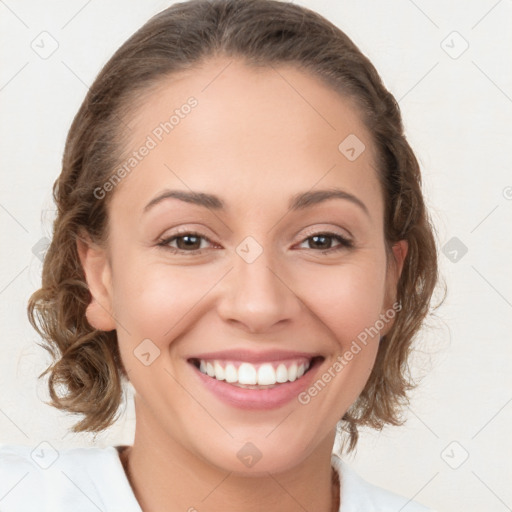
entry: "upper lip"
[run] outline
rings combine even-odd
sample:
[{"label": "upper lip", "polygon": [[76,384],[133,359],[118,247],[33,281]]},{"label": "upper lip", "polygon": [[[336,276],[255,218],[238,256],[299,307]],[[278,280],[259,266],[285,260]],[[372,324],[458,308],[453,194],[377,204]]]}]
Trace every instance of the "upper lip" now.
[{"label": "upper lip", "polygon": [[306,358],[310,360],[321,355],[316,353],[277,350],[253,351],[246,349],[232,349],[230,350],[225,350],[198,354],[190,356],[186,359],[215,360],[226,360],[241,361],[253,363],[277,361],[299,358]]}]

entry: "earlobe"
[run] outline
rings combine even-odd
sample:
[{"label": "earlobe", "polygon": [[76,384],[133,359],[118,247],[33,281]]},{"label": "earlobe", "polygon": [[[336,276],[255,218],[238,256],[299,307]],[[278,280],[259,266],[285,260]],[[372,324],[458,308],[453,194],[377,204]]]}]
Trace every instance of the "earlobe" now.
[{"label": "earlobe", "polygon": [[87,306],[86,313],[87,320],[92,327],[98,330],[105,331],[110,331],[116,329],[112,306],[112,287],[111,270],[105,249],[93,243],[89,235],[83,232],[76,239],[78,255],[83,269],[88,287],[92,297],[90,304]]},{"label": "earlobe", "polygon": [[109,312],[97,302],[97,300],[93,297],[90,304],[87,306],[86,313],[86,317],[90,325],[94,328],[98,330],[105,331],[110,331],[115,330],[116,327],[113,315]]}]

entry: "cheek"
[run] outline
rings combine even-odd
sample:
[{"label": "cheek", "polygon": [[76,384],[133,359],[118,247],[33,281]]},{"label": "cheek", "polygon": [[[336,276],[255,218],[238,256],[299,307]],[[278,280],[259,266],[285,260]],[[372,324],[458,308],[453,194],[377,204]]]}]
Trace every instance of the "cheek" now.
[{"label": "cheek", "polygon": [[127,355],[126,365],[131,358],[131,352],[145,339],[151,340],[162,352],[192,324],[200,320],[197,316],[198,312],[203,310],[205,299],[218,279],[207,266],[173,266],[160,261],[142,261],[136,257],[131,259],[127,256],[117,265],[113,283],[114,297],[114,313],[119,326],[123,326],[118,331],[121,352]]},{"label": "cheek", "polygon": [[307,279],[302,277],[297,279],[297,286],[301,291],[301,298],[311,312],[315,314],[335,338],[339,345],[340,350],[346,350],[347,346],[367,328],[374,325],[379,317],[384,303],[385,281],[384,263],[381,264],[374,259],[369,265],[362,262],[327,268],[320,268],[307,272]]},{"label": "cheek", "polygon": [[311,299],[310,306],[321,321],[330,331],[336,343],[336,352],[329,362],[329,375],[325,375],[325,379],[333,382],[334,386],[343,388],[343,396],[351,403],[361,391],[372,370],[379,345],[380,333],[377,327],[384,303],[385,297],[386,269],[385,256],[368,252],[352,262],[338,267],[335,271],[327,272],[318,271],[315,281],[318,286],[312,287],[310,295]]},{"label": "cheek", "polygon": [[308,280],[301,281],[302,295],[307,306],[316,318],[316,324],[325,329],[325,335],[333,341],[332,348],[322,370],[308,388],[298,396],[298,400],[310,413],[313,409],[316,414],[310,414],[305,421],[311,424],[315,417],[330,418],[324,425],[331,425],[340,419],[361,393],[371,373],[379,347],[379,332],[375,327],[380,317],[384,300],[385,282],[384,263],[374,258],[372,262],[349,264],[337,267],[319,269],[309,274]]}]

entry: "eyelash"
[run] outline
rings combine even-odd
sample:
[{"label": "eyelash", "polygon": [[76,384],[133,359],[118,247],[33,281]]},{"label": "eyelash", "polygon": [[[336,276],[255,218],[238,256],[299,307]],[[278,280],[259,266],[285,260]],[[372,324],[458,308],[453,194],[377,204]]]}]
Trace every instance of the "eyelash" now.
[{"label": "eyelash", "polygon": [[[187,236],[194,236],[205,240],[210,243],[212,243],[209,238],[197,232],[189,231],[184,231],[167,238],[159,240],[157,245],[162,248],[169,251],[174,254],[191,254],[195,256],[201,255],[203,253],[203,249],[197,249],[189,251],[179,249],[169,246],[169,243],[180,238]],[[303,243],[316,236],[322,236],[335,239],[340,243],[338,246],[323,250],[319,249],[320,250],[310,249],[316,252],[322,252],[322,254],[336,252],[343,249],[349,249],[354,247],[354,243],[350,240],[336,233],[320,231],[312,234],[305,238],[299,243]]]}]

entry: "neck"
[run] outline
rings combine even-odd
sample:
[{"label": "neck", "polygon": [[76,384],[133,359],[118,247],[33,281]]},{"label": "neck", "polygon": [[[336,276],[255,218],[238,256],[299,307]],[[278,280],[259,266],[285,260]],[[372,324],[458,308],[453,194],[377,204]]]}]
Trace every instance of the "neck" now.
[{"label": "neck", "polygon": [[331,455],[334,439],[334,432],[325,438],[315,450],[295,467],[279,473],[268,472],[261,476],[247,476],[224,470],[213,465],[189,451],[180,443],[159,429],[146,415],[141,419],[137,416],[134,444],[125,451],[122,458],[128,478],[143,512],[159,512],[163,510],[170,512],[196,512],[207,509],[212,512],[255,512],[263,510],[267,512],[296,512],[300,510],[314,510],[320,512],[338,511],[338,497],[339,481],[333,479],[331,464]]}]

